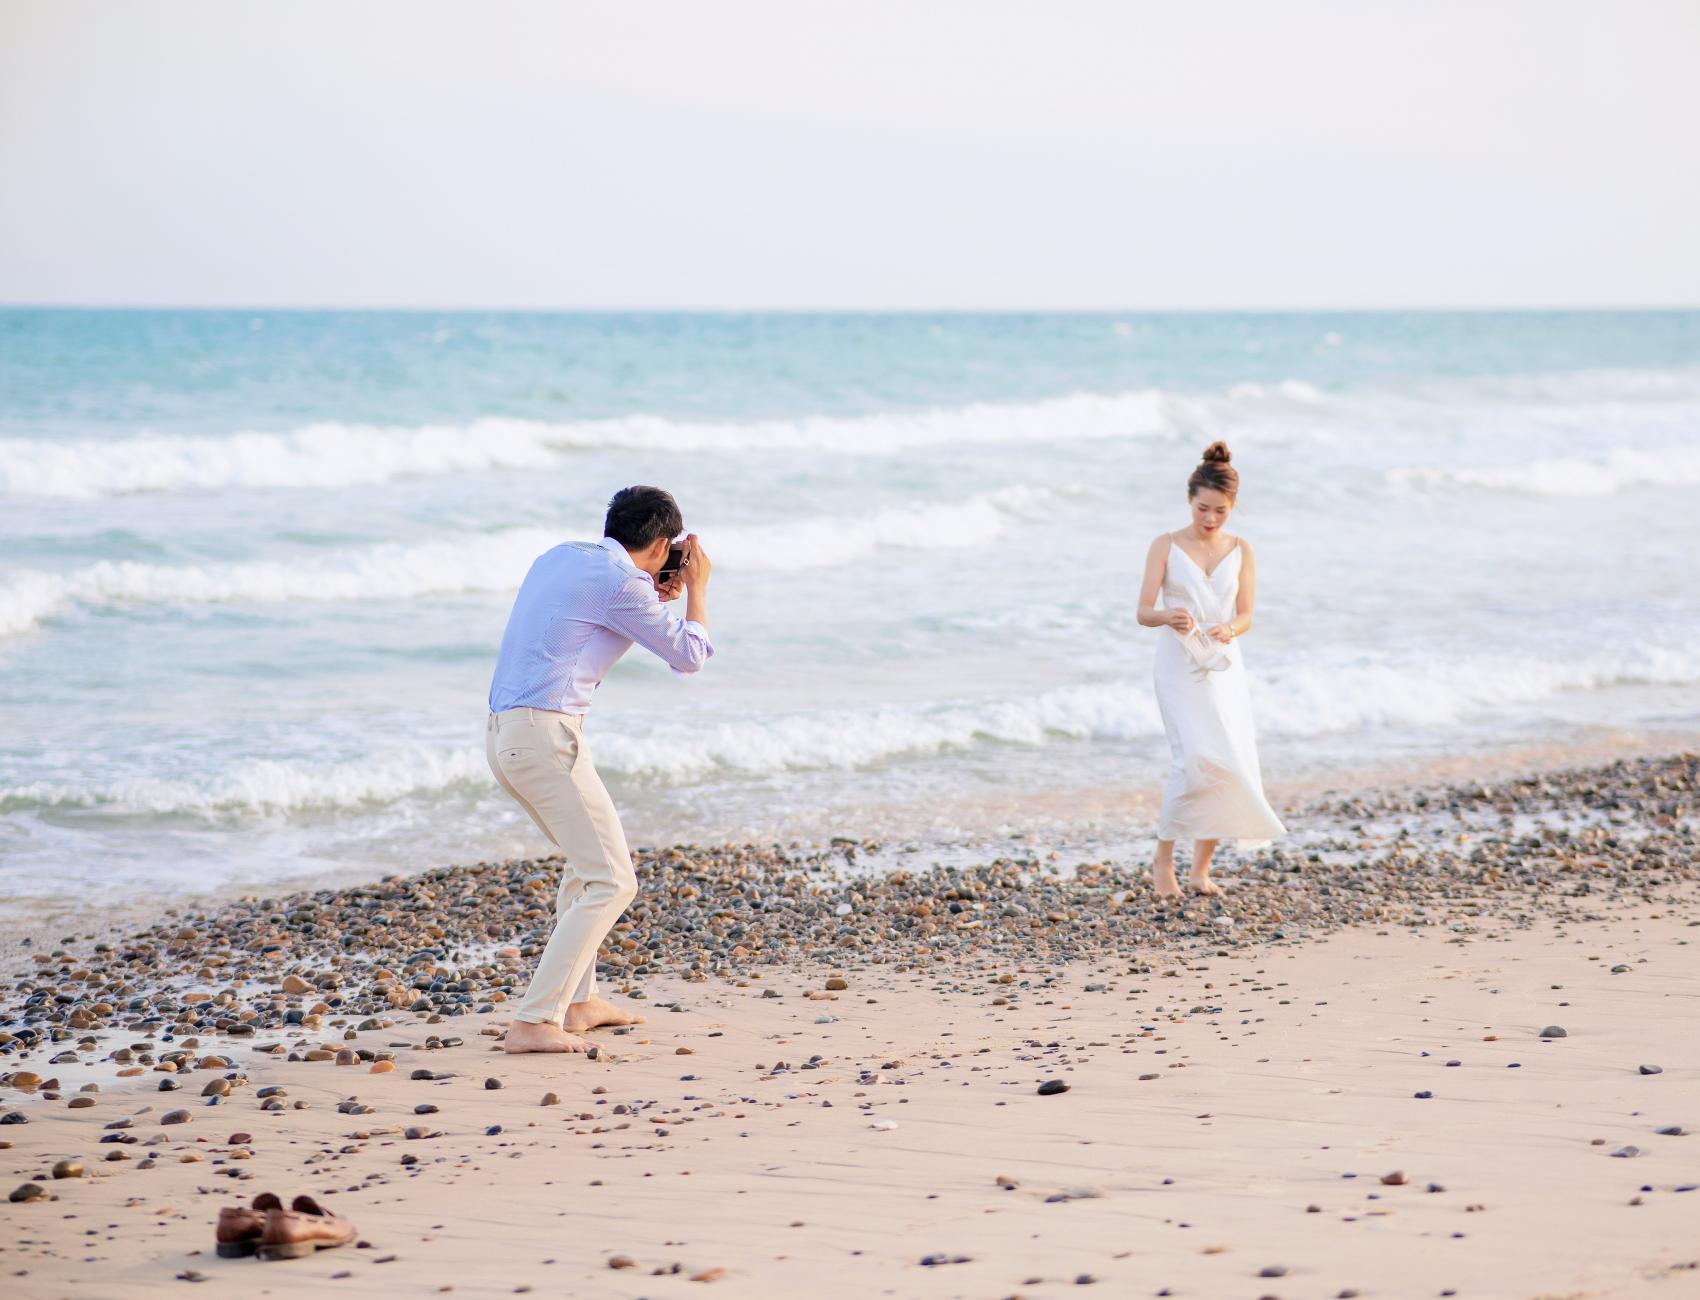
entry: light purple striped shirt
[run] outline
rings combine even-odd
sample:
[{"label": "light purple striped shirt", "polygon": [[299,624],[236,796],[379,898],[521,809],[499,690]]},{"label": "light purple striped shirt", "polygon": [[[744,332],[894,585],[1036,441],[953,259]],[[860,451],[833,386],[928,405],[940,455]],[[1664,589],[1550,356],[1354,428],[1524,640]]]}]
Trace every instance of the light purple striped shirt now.
[{"label": "light purple striped shirt", "polygon": [[682,620],[662,602],[650,576],[634,564],[623,544],[606,536],[600,543],[572,542],[554,547],[536,560],[522,583],[506,627],[488,699],[491,713],[525,706],[570,714],[587,713],[596,687],[634,642],[654,652],[678,674],[696,673],[714,652],[705,627],[693,620]]}]

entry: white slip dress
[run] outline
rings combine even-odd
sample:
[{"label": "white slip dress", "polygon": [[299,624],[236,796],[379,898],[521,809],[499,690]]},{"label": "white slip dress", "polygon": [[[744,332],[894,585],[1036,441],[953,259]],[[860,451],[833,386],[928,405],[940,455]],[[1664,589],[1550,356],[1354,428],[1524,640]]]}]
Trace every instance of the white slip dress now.
[{"label": "white slip dress", "polygon": [[[1185,639],[1171,628],[1159,628],[1154,673],[1155,692],[1172,754],[1171,770],[1164,789],[1157,834],[1160,840],[1237,840],[1242,848],[1258,848],[1286,830],[1263,793],[1246,673],[1237,638],[1212,656],[1219,670],[1207,670],[1188,649]],[[1235,615],[1242,553],[1239,544],[1208,575],[1176,544],[1171,542],[1162,585],[1163,608],[1186,608],[1202,629],[1226,622]]]}]

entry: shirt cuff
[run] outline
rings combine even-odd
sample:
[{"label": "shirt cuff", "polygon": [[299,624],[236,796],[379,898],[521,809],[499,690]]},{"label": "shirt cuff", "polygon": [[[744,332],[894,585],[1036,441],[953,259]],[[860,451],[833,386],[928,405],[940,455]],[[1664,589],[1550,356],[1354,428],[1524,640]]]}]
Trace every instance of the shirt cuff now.
[{"label": "shirt cuff", "polygon": [[[686,619],[683,625],[687,633],[701,639],[707,651],[704,659],[713,658],[714,648],[705,626],[698,621]],[[688,680],[695,676],[695,672],[688,672],[675,668],[670,668],[670,672],[676,678]]]}]

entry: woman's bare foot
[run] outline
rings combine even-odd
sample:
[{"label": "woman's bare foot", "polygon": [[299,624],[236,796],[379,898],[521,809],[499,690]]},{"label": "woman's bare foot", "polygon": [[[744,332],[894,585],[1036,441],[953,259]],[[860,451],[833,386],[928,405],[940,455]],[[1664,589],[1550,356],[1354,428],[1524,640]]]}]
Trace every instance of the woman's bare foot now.
[{"label": "woman's bare foot", "polygon": [[1218,896],[1223,894],[1224,890],[1205,875],[1191,874],[1188,879],[1188,886],[1196,893],[1207,896]]},{"label": "woman's bare foot", "polygon": [[594,1045],[550,1022],[538,1023],[514,1020],[510,1025],[503,1042],[504,1050],[509,1053],[553,1052],[558,1053],[586,1053],[595,1051]]},{"label": "woman's bare foot", "polygon": [[1152,864],[1152,871],[1154,890],[1158,898],[1165,901],[1179,899],[1181,891],[1176,879],[1173,856],[1174,850],[1174,842],[1159,840]]},{"label": "woman's bare foot", "polygon": [[644,1023],[645,1017],[636,1013],[620,1009],[599,996],[594,996],[586,1001],[570,1004],[565,1019],[565,1029],[575,1034],[602,1027],[634,1025]]}]

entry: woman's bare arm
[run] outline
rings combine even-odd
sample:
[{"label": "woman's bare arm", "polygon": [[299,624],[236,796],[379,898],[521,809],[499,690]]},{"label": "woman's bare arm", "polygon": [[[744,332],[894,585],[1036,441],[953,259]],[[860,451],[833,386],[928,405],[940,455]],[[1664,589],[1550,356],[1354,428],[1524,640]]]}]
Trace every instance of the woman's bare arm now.
[{"label": "woman's bare arm", "polygon": [[1193,619],[1186,609],[1159,609],[1156,604],[1166,569],[1169,538],[1166,534],[1155,539],[1148,552],[1138,601],[1137,620],[1141,626],[1155,627],[1168,626],[1184,634],[1191,628]]},{"label": "woman's bare arm", "polygon": [[1250,544],[1242,538],[1238,544],[1242,553],[1235,616],[1227,622],[1211,630],[1211,635],[1224,642],[1247,633],[1253,627],[1256,593],[1256,577],[1255,558]]}]

